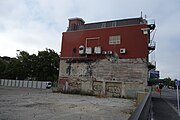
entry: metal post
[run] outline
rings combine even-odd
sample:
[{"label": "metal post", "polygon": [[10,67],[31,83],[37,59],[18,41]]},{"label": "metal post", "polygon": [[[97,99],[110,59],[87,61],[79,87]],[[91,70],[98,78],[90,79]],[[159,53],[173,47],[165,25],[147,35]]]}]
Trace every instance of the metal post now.
[{"label": "metal post", "polygon": [[178,85],[177,86],[177,98],[178,110],[178,114],[180,117],[179,110],[179,96]]}]

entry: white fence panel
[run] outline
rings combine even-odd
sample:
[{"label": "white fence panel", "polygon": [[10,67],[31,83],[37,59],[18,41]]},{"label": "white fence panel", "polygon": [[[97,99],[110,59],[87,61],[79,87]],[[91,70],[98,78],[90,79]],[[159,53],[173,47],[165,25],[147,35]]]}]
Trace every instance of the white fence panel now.
[{"label": "white fence panel", "polygon": [[35,88],[42,89],[46,89],[46,83],[50,81],[34,81],[20,80],[14,80],[0,79],[0,84],[1,86],[5,86],[20,87]]},{"label": "white fence panel", "polygon": [[8,85],[6,86],[11,86],[11,84],[12,80],[8,80]]},{"label": "white fence panel", "polygon": [[19,83],[19,87],[23,87],[23,81],[20,80]]},{"label": "white fence panel", "polygon": [[41,82],[39,81],[37,81],[37,88],[41,88]]},{"label": "white fence panel", "polygon": [[46,89],[46,82],[42,82],[42,89]]},{"label": "white fence panel", "polygon": [[28,88],[31,88],[32,86],[32,81],[28,81]]},{"label": "white fence panel", "polygon": [[5,80],[4,85],[5,86],[7,86],[8,82],[8,80]]},{"label": "white fence panel", "polygon": [[28,86],[28,81],[24,81],[23,87],[28,87],[27,84]]},{"label": "white fence panel", "polygon": [[15,84],[15,80],[10,81],[12,82],[12,85],[14,88]]},{"label": "white fence panel", "polygon": [[15,87],[19,87],[20,81],[19,80],[15,80]]},{"label": "white fence panel", "polygon": [[36,88],[36,81],[34,81],[33,80],[32,85],[33,83],[32,88]]},{"label": "white fence panel", "polygon": [[4,81],[6,80],[2,79],[1,80],[1,85],[3,86],[4,85]]}]

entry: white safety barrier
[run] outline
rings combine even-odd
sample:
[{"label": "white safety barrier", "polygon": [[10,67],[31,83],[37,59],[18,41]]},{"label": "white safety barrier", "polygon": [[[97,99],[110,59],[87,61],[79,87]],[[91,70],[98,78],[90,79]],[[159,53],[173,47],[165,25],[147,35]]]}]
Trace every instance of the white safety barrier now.
[{"label": "white safety barrier", "polygon": [[46,89],[46,83],[51,81],[38,81],[24,80],[12,80],[4,79],[0,79],[0,85],[3,86],[19,87],[36,88],[41,89]]}]

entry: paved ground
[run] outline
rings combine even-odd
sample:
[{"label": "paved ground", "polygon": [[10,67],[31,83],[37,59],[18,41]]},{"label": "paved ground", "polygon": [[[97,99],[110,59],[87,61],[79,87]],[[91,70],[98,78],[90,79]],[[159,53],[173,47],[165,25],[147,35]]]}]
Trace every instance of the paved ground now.
[{"label": "paved ground", "polygon": [[177,105],[176,96],[176,91],[169,89],[164,88],[163,87],[161,96],[160,98],[160,94],[156,92],[152,92],[152,100],[153,108],[152,106],[153,114],[153,119],[156,120],[180,120],[180,117],[178,115],[176,105]]},{"label": "paved ground", "polygon": [[[177,93],[176,89],[170,89],[164,88],[162,91],[162,98],[172,105],[176,110],[177,108]],[[180,90],[179,89],[179,91],[180,91]]]},{"label": "paved ground", "polygon": [[128,119],[133,109],[135,109],[134,105],[134,101],[132,100],[113,98],[100,98],[88,96],[72,95],[67,94],[53,93],[52,94],[50,90],[43,90],[23,88],[16,88],[4,87],[0,86],[0,120],[124,120]]}]

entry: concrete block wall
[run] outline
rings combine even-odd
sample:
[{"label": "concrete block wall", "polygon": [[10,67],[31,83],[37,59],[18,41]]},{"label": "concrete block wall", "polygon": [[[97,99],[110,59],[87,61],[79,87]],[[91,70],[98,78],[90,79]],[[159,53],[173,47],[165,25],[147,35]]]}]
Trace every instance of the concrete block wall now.
[{"label": "concrete block wall", "polygon": [[[131,96],[135,96],[136,92],[136,91],[140,91],[144,90],[147,82],[148,74],[147,62],[146,58],[142,59],[140,58],[136,58],[138,59],[119,59],[115,62],[111,62],[111,61],[107,59],[99,60],[92,62],[83,62],[67,63],[66,60],[61,60],[60,63],[60,69],[59,78],[60,82],[65,76],[68,80],[68,89],[65,90],[79,90],[87,92],[91,92],[96,95],[104,94],[108,96]],[[67,89],[67,84],[66,87]]]}]

